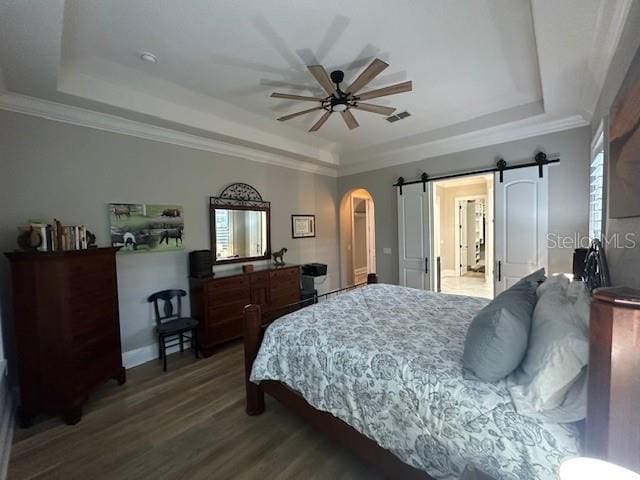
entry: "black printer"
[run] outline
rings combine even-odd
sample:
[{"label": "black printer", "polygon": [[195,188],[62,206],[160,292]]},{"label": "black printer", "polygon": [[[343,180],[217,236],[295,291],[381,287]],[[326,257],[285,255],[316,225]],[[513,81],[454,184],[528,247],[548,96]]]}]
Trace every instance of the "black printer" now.
[{"label": "black printer", "polygon": [[307,264],[303,264],[301,268],[302,270],[302,275],[315,277],[322,276],[326,275],[327,271],[327,265],[319,263],[309,263]]}]

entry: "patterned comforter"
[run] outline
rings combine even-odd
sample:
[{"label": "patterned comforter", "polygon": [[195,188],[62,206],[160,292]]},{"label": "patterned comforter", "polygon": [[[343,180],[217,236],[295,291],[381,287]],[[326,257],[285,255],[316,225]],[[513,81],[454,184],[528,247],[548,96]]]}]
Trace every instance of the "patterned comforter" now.
[{"label": "patterned comforter", "polygon": [[504,381],[492,384],[463,378],[461,361],[466,330],[472,318],[488,301],[484,299],[435,293],[390,285],[378,284],[364,287],[280,318],[268,328],[251,374],[253,383],[268,379],[281,381],[300,394],[315,408],[333,414],[399,457],[403,461],[441,479],[459,478],[466,465],[471,464],[499,479],[557,479],[558,466],[563,458],[578,455],[580,442],[578,430],[572,425],[547,424],[516,413]]}]

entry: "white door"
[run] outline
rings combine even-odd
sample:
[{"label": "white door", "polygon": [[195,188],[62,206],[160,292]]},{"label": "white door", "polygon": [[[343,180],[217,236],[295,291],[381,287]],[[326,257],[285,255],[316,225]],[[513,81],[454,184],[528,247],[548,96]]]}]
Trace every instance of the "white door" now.
[{"label": "white door", "polygon": [[424,192],[422,183],[403,186],[401,195],[399,187],[397,190],[398,206],[399,254],[399,283],[403,286],[427,290],[431,290],[434,260],[431,250],[430,238],[431,226],[431,211],[432,183],[428,182]]},{"label": "white door", "polygon": [[499,182],[499,173],[495,174],[494,184],[495,200],[495,242],[494,273],[496,294],[508,288],[524,276],[542,267],[547,268],[547,248],[546,239],[548,228],[548,167],[544,166],[544,177],[539,179],[538,166],[511,170],[503,172],[503,183]]}]

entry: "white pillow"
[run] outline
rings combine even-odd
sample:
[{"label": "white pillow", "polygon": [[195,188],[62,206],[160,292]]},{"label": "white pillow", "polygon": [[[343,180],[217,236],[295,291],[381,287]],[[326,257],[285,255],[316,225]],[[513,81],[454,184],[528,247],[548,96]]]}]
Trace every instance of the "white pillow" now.
[{"label": "white pillow", "polygon": [[[573,422],[583,419],[586,414],[586,368],[588,361],[588,318],[585,323],[573,300],[566,294],[568,285],[562,280],[556,278],[544,288],[534,310],[528,349],[524,359],[517,373],[509,378],[509,389],[518,413],[535,417],[550,422],[558,423]],[[575,298],[582,297],[582,293]]]},{"label": "white pillow", "polygon": [[560,273],[552,276],[547,277],[545,281],[539,285],[536,291],[537,297],[539,298],[546,292],[552,290],[561,290],[565,293],[569,285],[569,278],[564,275],[565,274]]},{"label": "white pillow", "polygon": [[573,302],[576,311],[579,317],[588,330],[589,327],[590,312],[591,300],[591,295],[588,289],[584,283],[580,281],[577,281],[570,284],[567,289],[567,296],[569,300]]}]

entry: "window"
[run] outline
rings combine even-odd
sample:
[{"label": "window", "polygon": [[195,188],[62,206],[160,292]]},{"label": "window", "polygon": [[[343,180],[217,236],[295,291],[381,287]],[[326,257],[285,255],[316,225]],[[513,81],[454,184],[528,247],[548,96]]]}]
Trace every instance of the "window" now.
[{"label": "window", "polygon": [[234,256],[233,247],[233,221],[230,209],[228,210],[216,209],[215,215],[216,229],[216,250],[218,258],[226,258]]},{"label": "window", "polygon": [[601,125],[592,145],[590,171],[590,192],[589,215],[589,235],[590,239],[598,239],[602,240],[603,231],[604,209],[604,135],[602,125]]}]

